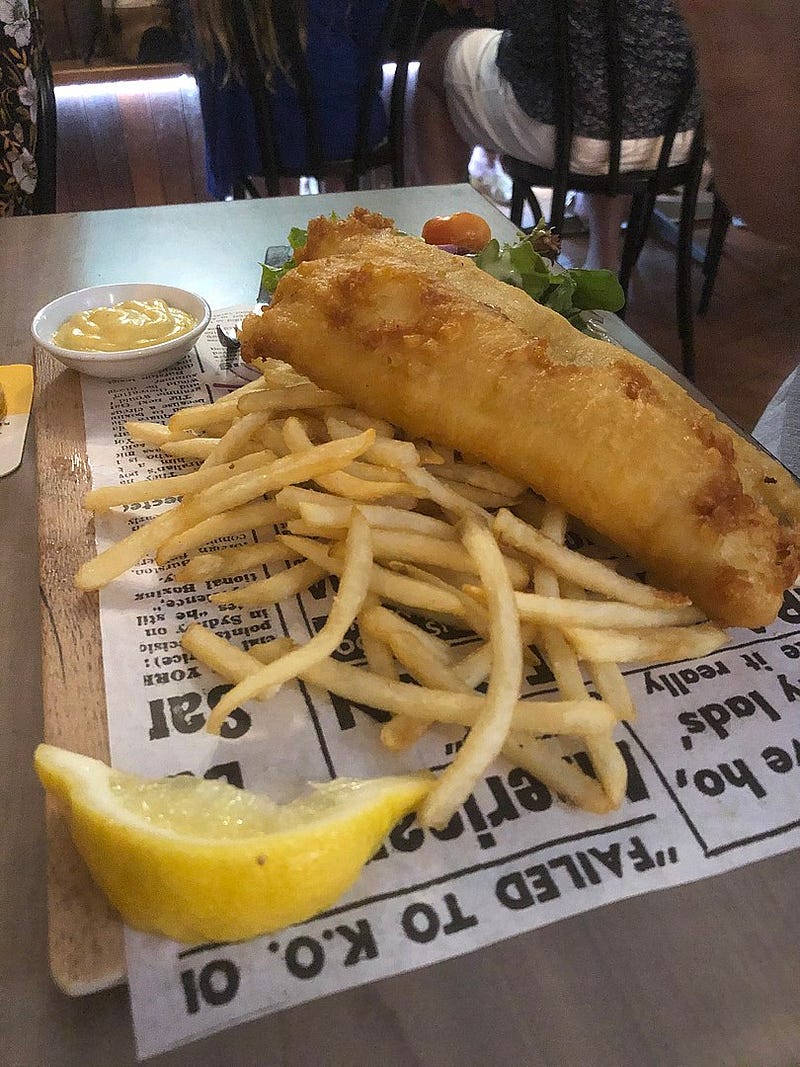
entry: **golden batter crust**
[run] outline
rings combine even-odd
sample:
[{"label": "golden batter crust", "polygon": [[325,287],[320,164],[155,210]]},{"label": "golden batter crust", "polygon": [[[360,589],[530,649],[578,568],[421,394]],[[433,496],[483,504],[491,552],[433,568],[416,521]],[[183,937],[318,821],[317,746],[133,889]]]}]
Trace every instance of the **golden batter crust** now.
[{"label": "golden batter crust", "polygon": [[270,308],[245,320],[241,335],[244,358],[281,358],[325,388],[335,390],[372,415],[387,418],[414,435],[428,437],[493,464],[498,470],[520,479],[626,549],[660,581],[687,594],[712,617],[727,625],[761,626],[771,621],[800,568],[800,492],[784,468],[716,419],[667,376],[614,345],[588,337],[520,291],[485,274],[470,261],[396,233],[386,218],[358,209],[347,220],[313,219],[300,265],[281,280]]}]

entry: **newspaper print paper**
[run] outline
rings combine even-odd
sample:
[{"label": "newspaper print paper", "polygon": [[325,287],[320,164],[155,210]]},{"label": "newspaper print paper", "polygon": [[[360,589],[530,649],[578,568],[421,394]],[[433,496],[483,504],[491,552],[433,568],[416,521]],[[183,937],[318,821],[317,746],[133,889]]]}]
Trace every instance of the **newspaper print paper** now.
[{"label": "newspaper print paper", "polygon": [[[397,826],[352,891],[326,914],[296,927],[246,943],[187,947],[133,931],[125,932],[134,1029],[140,1056],[147,1057],[244,1020],[462,953],[619,899],[702,878],[797,846],[800,834],[800,596],[789,592],[778,620],[768,631],[732,631],[730,647],[703,660],[625,670],[640,715],[636,723],[620,725],[617,741],[629,767],[628,797],[620,810],[602,817],[571,810],[528,774],[502,761],[493,766],[444,832],[430,833],[407,819]],[[299,684],[288,685],[269,705],[250,704],[229,719],[221,737],[208,736],[202,728],[220,682],[181,650],[178,635],[190,622],[201,621],[244,647],[281,633],[304,641],[322,625],[332,591],[326,582],[273,609],[224,611],[207,602],[207,593],[225,583],[176,584],[171,571],[148,560],[101,592],[101,622],[112,761],[116,767],[152,776],[185,772],[226,779],[284,802],[302,791],[305,783],[337,776],[374,776],[448,764],[463,731],[436,727],[409,753],[393,756],[378,744],[379,714]],[[125,419],[166,420],[179,406],[214,399],[242,382],[241,374],[211,333],[182,364],[135,383],[83,379],[88,451],[95,486],[183,470],[183,465],[126,439]],[[97,543],[100,550],[170,501],[97,517]],[[543,668],[526,679],[531,695],[552,693],[552,679]],[[352,632],[337,654],[349,663],[362,662],[358,633]],[[470,636],[456,630],[443,634],[456,645],[469,643]],[[242,314],[234,309],[214,318],[232,323]]]}]

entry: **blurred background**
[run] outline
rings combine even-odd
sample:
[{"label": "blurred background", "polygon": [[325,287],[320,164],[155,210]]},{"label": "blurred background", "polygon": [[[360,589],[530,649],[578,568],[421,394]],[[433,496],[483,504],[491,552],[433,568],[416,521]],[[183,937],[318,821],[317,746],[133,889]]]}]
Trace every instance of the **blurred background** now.
[{"label": "blurred background", "polygon": [[[207,181],[204,133],[198,90],[181,35],[181,5],[166,0],[38,0],[53,72],[57,118],[57,156],[56,211],[69,212],[210,201]],[[694,323],[698,387],[744,428],[751,428],[770,396],[797,362],[793,341],[800,333],[800,308],[793,294],[800,258],[782,245],[779,232],[771,242],[756,237],[735,219],[726,236],[717,282],[707,313]],[[649,237],[630,283],[627,321],[650,345],[679,367],[681,356],[675,317],[675,219],[680,196],[661,197]],[[705,181],[698,202],[694,240],[694,307],[699,297],[712,197]],[[580,221],[569,213],[564,225],[563,262],[580,266],[586,251],[586,236]],[[506,193],[486,173],[486,161],[476,156],[472,183],[507,215]],[[470,17],[431,1],[425,11],[419,39],[455,18],[469,23]],[[391,173],[386,169],[368,178],[371,186],[391,185]],[[300,192],[314,192],[317,183],[302,181]],[[410,30],[401,20],[398,31],[399,41]],[[394,60],[391,48],[386,56],[387,71]],[[547,192],[541,202],[547,217]]]}]

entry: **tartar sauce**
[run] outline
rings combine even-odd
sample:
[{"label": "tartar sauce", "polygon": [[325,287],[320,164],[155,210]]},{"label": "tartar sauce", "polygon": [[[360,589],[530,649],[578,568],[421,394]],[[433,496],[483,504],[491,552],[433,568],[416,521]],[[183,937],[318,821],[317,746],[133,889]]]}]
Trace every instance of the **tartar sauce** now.
[{"label": "tartar sauce", "polygon": [[113,352],[145,348],[173,339],[190,331],[196,324],[194,317],[180,309],[169,306],[162,298],[145,301],[130,300],[107,307],[100,307],[73,315],[60,326],[53,337],[54,343],[65,349],[80,351]]}]

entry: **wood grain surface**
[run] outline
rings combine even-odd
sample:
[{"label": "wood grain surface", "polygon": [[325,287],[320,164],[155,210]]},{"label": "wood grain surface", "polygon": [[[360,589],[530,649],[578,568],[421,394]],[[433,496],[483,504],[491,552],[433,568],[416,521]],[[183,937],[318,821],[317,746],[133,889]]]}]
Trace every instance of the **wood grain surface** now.
[{"label": "wood grain surface", "polygon": [[[79,376],[56,363],[45,351],[36,352],[35,416],[39,497],[40,594],[44,723],[44,741],[109,762],[109,752],[102,652],[99,624],[98,594],[84,594],[75,589],[72,578],[81,563],[95,553],[94,520],[80,505],[84,494],[92,485],[85,449],[83,412]],[[92,992],[120,983],[126,977],[121,922],[96,886],[73,844],[65,818],[49,797],[47,805],[49,956],[52,975],[61,989],[74,996]]]}]

